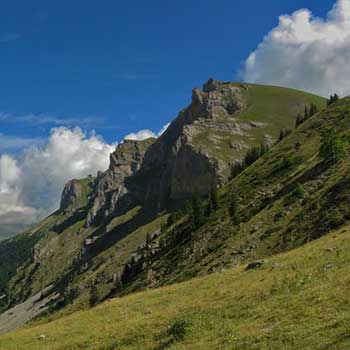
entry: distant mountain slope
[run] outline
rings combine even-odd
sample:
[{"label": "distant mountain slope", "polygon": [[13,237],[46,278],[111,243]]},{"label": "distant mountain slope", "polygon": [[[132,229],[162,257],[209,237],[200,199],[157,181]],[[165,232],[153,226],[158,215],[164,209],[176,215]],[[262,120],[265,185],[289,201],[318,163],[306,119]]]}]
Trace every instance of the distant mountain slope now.
[{"label": "distant mountain slope", "polygon": [[227,350],[231,349],[250,350],[254,349],[313,350],[333,349],[344,350],[350,347],[349,329],[350,315],[348,304],[348,297],[350,281],[349,267],[350,259],[350,230],[346,227],[300,248],[274,257],[265,262],[260,268],[245,271],[245,265],[179,284],[110,300],[88,311],[80,311],[52,322],[43,320],[16,332],[0,336],[0,348],[8,350],[64,350],[93,349],[148,350],[163,349],[204,350]]},{"label": "distant mountain slope", "polygon": [[[232,267],[244,261],[265,257],[294,248],[326,234],[350,220],[349,200],[350,196],[350,164],[348,155],[340,161],[333,163],[326,162],[320,155],[321,139],[333,129],[338,131],[344,140],[350,140],[350,98],[345,98],[310,118],[284,139],[219,191],[217,209],[203,220],[199,227],[194,227],[193,220],[185,214],[177,221],[168,226],[158,238],[139,251],[136,257],[130,260],[124,276],[124,285],[117,291],[124,293],[181,281],[197,275],[206,274],[227,267]],[[234,223],[228,214],[233,194],[236,198],[240,223]]]},{"label": "distant mountain slope", "polygon": [[[274,190],[288,180],[287,174],[271,175],[268,163],[281,162],[276,153],[281,151],[281,157],[291,151],[289,142],[285,151],[281,149],[284,141],[263,160],[255,164],[237,178],[237,193],[242,197],[241,208],[247,218],[239,230],[228,223],[226,203],[231,166],[243,159],[248,150],[261,143],[274,145],[281,130],[294,128],[297,114],[314,103],[321,110],[325,105],[325,99],[291,89],[245,84],[225,83],[209,80],[201,90],[194,90],[191,104],[179,114],[160,138],[141,141],[125,141],[112,153],[109,169],[95,178],[70,181],[64,189],[60,209],[34,228],[14,239],[0,243],[0,283],[0,309],[6,310],[45,290],[43,297],[51,296],[50,311],[68,312],[94,305],[110,295],[169,283],[212,271],[226,264],[226,259],[238,262],[255,254],[251,238],[257,239],[262,227],[266,231],[270,223],[266,218],[258,218],[259,211],[254,212],[253,204],[266,199],[261,191],[265,188],[257,177],[261,171],[262,181],[268,187]],[[204,198],[213,188],[222,187],[219,207],[214,216],[198,229],[192,229],[186,216],[171,226],[166,227],[167,218],[174,209],[184,207],[184,203],[196,193]],[[305,153],[302,163],[315,153],[318,146],[317,142],[310,152],[304,146],[299,148]],[[232,247],[238,247],[238,234],[242,247],[249,253],[232,255]],[[288,138],[298,137],[302,143],[308,144],[307,137],[299,131]],[[258,255],[269,254],[279,249],[263,249]],[[255,219],[259,223],[256,234],[251,233]],[[280,250],[298,245],[296,243],[282,246]]]}]

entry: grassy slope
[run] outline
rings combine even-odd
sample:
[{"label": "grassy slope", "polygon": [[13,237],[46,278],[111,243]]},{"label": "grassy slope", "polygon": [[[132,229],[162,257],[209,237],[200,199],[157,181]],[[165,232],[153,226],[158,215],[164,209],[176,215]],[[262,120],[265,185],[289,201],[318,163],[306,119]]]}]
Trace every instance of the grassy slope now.
[{"label": "grassy slope", "polygon": [[[0,348],[8,350],[42,350],[47,349],[54,350],[97,349],[101,350],[178,349],[230,349],[245,350],[301,349],[305,350],[328,349],[348,349],[350,345],[350,308],[348,299],[350,282],[349,266],[350,260],[350,230],[344,228],[295,250],[274,257],[268,260],[261,269],[245,271],[243,266],[175,285],[111,300],[95,308],[73,314],[51,322],[46,321],[0,337]],[[38,339],[39,335],[44,335],[45,339]]]},{"label": "grassy slope", "polygon": [[[319,109],[324,108],[326,104],[325,99],[321,97],[301,91],[292,89],[272,86],[249,84],[239,84],[235,83],[230,85],[241,87],[244,86],[248,89],[242,89],[243,98],[247,107],[243,112],[233,117],[221,117],[212,121],[208,120],[205,121],[202,132],[196,136],[194,143],[198,146],[202,148],[215,158],[227,162],[231,162],[234,158],[239,159],[245,155],[247,149],[243,148],[239,151],[230,147],[230,143],[242,142],[248,147],[252,147],[263,141],[265,136],[269,136],[273,139],[277,139],[281,129],[294,129],[296,117],[299,113],[304,114],[305,106],[309,107],[311,103],[317,105]],[[226,131],[214,128],[219,124],[231,124],[235,122],[239,129],[238,134],[229,129]],[[265,126],[247,129],[244,125],[252,121],[262,123]],[[244,126],[240,129],[240,125]]]},{"label": "grassy slope", "polygon": [[[321,134],[329,127],[336,127],[345,134],[349,134],[350,116],[350,98],[346,98],[310,119],[289,136],[220,191],[219,209],[197,230],[193,230],[186,219],[171,227],[159,238],[161,248],[154,259],[145,260],[145,268],[124,288],[124,292],[132,292],[151,286],[157,287],[186,280],[192,277],[219,270],[224,267],[232,267],[240,262],[268,256],[294,248],[323,235],[345,223],[350,221],[350,211],[349,207],[350,189],[349,158],[334,165],[327,165],[320,159],[319,154]],[[234,226],[230,221],[227,210],[230,191],[236,192],[240,200],[240,213],[242,221],[241,226]],[[284,165],[286,158],[292,160],[289,166]],[[152,270],[154,279],[149,278],[148,270]],[[303,189],[302,196],[297,191],[298,186]]]}]

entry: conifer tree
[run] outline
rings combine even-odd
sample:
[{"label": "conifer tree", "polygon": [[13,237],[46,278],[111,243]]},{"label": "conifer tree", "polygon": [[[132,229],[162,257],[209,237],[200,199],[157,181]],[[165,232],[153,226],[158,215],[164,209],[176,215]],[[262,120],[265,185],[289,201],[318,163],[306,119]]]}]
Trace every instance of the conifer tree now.
[{"label": "conifer tree", "polygon": [[229,215],[231,220],[234,225],[239,225],[240,221],[239,210],[239,202],[238,197],[235,191],[233,189],[230,196],[230,198],[228,208]]},{"label": "conifer tree", "polygon": [[303,117],[300,113],[297,115],[295,127],[297,128],[304,122],[304,118]]},{"label": "conifer tree", "polygon": [[197,228],[201,226],[203,222],[204,217],[203,216],[203,211],[202,206],[201,199],[198,192],[196,191],[192,197],[191,202],[191,220],[195,228]]}]

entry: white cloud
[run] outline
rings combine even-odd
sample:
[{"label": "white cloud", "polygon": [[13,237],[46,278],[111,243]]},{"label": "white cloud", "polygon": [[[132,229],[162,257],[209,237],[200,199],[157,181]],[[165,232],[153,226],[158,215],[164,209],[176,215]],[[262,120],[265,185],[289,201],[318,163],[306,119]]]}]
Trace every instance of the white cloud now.
[{"label": "white cloud", "polygon": [[70,129],[62,127],[53,129],[47,144],[43,147],[32,147],[26,150],[21,157],[15,158],[9,155],[1,155],[0,160],[0,225],[6,225],[31,224],[57,208],[62,190],[65,183],[72,178],[83,178],[90,174],[94,174],[99,170],[105,170],[109,164],[109,154],[114,151],[115,146],[104,143],[102,139],[95,135],[86,135],[80,128]]},{"label": "white cloud", "polygon": [[144,140],[152,137],[155,138],[157,137],[155,133],[152,131],[148,129],[144,129],[137,132],[128,134],[123,138],[126,140]]},{"label": "white cloud", "polygon": [[0,158],[0,226],[13,223],[14,222],[20,222],[24,224],[30,224],[35,216],[35,209],[25,205],[24,204],[21,199],[21,171],[16,160],[7,155],[2,155]]},{"label": "white cloud", "polygon": [[[116,144],[107,144],[99,137],[94,134],[87,135],[79,128],[70,129],[66,127],[53,128],[48,140],[43,146],[31,144],[31,139],[19,140],[25,149],[20,156],[0,155],[0,234],[5,226],[5,231],[22,229],[24,225],[29,225],[36,222],[57,209],[64,184],[72,178],[83,178],[98,171],[107,169],[109,165],[109,155],[114,151]],[[157,134],[149,130],[142,130],[124,137],[129,139],[140,140],[160,136],[170,124],[166,124]],[[0,148],[11,148],[16,138],[0,134]]]},{"label": "white cloud", "polygon": [[297,88],[326,96],[335,92],[344,95],[350,94],[350,0],[338,0],[325,20],[313,17],[312,13],[306,9],[299,10],[290,15],[280,16],[278,26],[271,31],[253,53],[247,58],[241,77],[248,82],[266,83]]},{"label": "white cloud", "polygon": [[147,129],[143,129],[137,132],[128,134],[124,138],[124,140],[143,140],[153,137],[151,138],[156,138],[160,136],[166,131],[170,124],[170,123],[165,124],[158,133],[156,133],[151,130]]}]

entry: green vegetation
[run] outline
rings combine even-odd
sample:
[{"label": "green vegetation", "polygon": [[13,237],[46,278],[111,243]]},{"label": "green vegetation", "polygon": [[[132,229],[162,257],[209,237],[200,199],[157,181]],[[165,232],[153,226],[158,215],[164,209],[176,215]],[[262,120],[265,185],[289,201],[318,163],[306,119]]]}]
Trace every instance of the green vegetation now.
[{"label": "green vegetation", "polygon": [[[318,265],[314,268],[310,261],[323,262],[322,257],[312,249],[318,242],[278,257],[271,256],[293,249],[328,234],[350,222],[348,203],[350,192],[350,159],[346,158],[348,128],[350,124],[350,99],[344,99],[324,110],[325,100],[299,91],[272,87],[261,87],[248,84],[243,94],[248,109],[233,118],[220,116],[197,129],[193,136],[194,144],[224,164],[229,173],[230,164],[235,164],[230,182],[218,190],[214,186],[206,199],[196,194],[183,209],[169,213],[165,211],[156,216],[149,202],[138,205],[98,227],[84,227],[89,187],[84,191],[83,200],[72,212],[58,212],[41,228],[34,230],[28,250],[14,259],[9,268],[0,265],[0,273],[5,272],[2,284],[10,302],[18,302],[52,284],[60,293],[58,306],[63,308],[43,319],[36,326],[0,337],[0,347],[26,345],[26,349],[45,347],[55,349],[207,349],[278,349],[287,344],[286,349],[320,349],[319,339],[309,342],[312,332],[325,333],[326,344],[339,340],[340,328],[328,329],[329,321],[319,316],[327,311],[328,295],[317,314],[310,313],[300,320],[297,313],[313,302],[314,293],[321,293],[321,282],[330,289],[335,283],[317,275]],[[256,259],[269,259],[260,270],[244,271],[246,263]],[[150,168],[127,185],[138,186],[155,174]],[[98,304],[113,295],[124,296],[85,312],[75,312]],[[303,120],[293,132],[296,114],[304,112]],[[285,307],[287,315],[280,314],[286,298],[292,302]],[[304,264],[301,260],[302,253],[310,257]],[[162,289],[129,295],[150,288]],[[241,142],[239,150],[234,149],[236,140]],[[179,284],[199,276],[203,278]],[[227,272],[202,277],[223,270]],[[315,327],[304,327],[315,321]],[[175,203],[174,208],[181,208],[181,203]],[[15,250],[22,244],[14,242]],[[336,264],[345,268],[340,259]],[[36,339],[43,333],[46,339]],[[338,307],[336,299],[332,305]]]},{"label": "green vegetation", "polygon": [[[232,117],[223,116],[219,116],[214,120],[205,120],[195,126],[199,131],[194,137],[193,142],[199,149],[203,149],[210,155],[216,159],[226,162],[232,161],[233,155],[236,159],[238,155],[242,160],[248,150],[262,143],[266,144],[266,135],[272,141],[277,140],[282,129],[290,130],[295,127],[295,120],[297,113],[304,113],[305,107],[309,108],[311,104],[319,110],[326,108],[326,99],[315,95],[292,89],[270,86],[250,84],[230,83],[231,87],[238,87],[242,89],[243,98],[247,108],[235,115],[233,128],[217,129],[217,124],[222,124],[229,125],[233,123]],[[237,150],[230,146],[235,143],[241,143],[245,146]],[[238,132],[234,130],[238,127]]]},{"label": "green vegetation", "polygon": [[319,240],[287,253],[271,258],[260,269],[245,271],[245,265],[183,283],[110,300],[88,311],[80,311],[51,322],[44,320],[13,333],[6,334],[0,337],[0,348],[8,350],[76,350],[80,349],[93,350],[113,349],[128,350],[182,349],[201,350],[205,349],[240,350],[269,349],[301,350],[346,349],[350,347],[349,324],[350,320],[348,296],[350,251],[349,229],[341,229]]},{"label": "green vegetation", "polygon": [[305,107],[304,114],[304,116],[303,116],[299,113],[296,118],[296,128],[298,127],[308,119],[315,115],[315,114],[319,112],[319,109],[317,105],[313,103],[312,102],[309,109],[306,105]]},{"label": "green vegetation", "polygon": [[239,205],[239,200],[235,190],[232,190],[232,191],[230,195],[228,206],[228,210],[229,214],[231,220],[234,225],[238,225],[240,224]]},{"label": "green vegetation", "polygon": [[336,94],[333,95],[332,94],[328,100],[327,99],[327,104],[328,106],[332,105],[332,104],[337,102],[339,100],[339,96]]},{"label": "green vegetation", "polygon": [[205,214],[207,217],[209,216],[218,209],[219,205],[219,201],[217,188],[215,187],[213,187],[210,192],[206,207]]},{"label": "green vegetation", "polygon": [[347,154],[349,149],[348,144],[348,140],[344,140],[336,129],[332,128],[332,129],[325,131],[322,140],[320,151],[320,156],[326,161],[331,163],[335,163],[349,155]]},{"label": "green vegetation", "polygon": [[191,200],[190,215],[190,219],[192,224],[194,228],[198,228],[199,227],[203,224],[204,220],[204,215],[202,202],[200,197],[198,193],[196,192],[193,196]]},{"label": "green vegetation", "polygon": [[[242,162],[236,162],[231,168],[231,174],[230,178],[231,180],[237,176],[238,175],[260,158],[268,152],[270,147],[268,145],[264,144],[260,144],[260,146],[254,147],[248,150]],[[285,131],[281,132],[279,141],[280,141],[287,136],[288,136],[289,132],[288,131]]]}]

